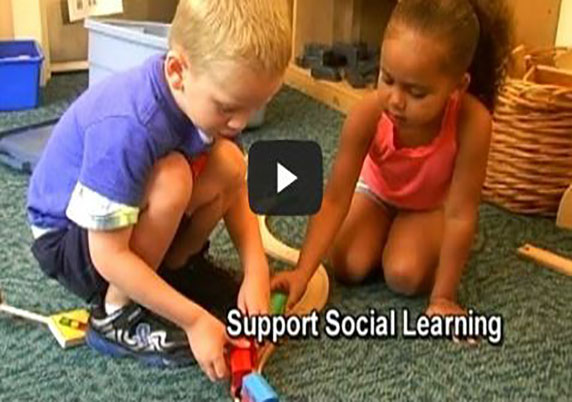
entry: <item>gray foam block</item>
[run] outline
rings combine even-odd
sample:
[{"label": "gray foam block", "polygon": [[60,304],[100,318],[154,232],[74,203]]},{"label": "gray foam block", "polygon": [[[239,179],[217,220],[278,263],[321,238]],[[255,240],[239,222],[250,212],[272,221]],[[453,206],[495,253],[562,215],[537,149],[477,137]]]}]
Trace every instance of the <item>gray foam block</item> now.
[{"label": "gray foam block", "polygon": [[54,124],[27,129],[13,134],[8,135],[0,140],[0,162],[1,162],[15,169],[30,173],[33,171],[40,158],[46,143],[52,132]]}]

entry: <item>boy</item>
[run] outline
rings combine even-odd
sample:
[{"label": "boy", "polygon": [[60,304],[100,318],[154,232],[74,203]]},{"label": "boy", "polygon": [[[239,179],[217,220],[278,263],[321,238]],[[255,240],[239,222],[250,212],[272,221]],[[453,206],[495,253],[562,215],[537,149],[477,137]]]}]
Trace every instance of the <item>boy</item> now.
[{"label": "boy", "polygon": [[250,115],[265,104],[280,88],[284,72],[290,58],[290,28],[285,0],[180,0],[170,33],[170,49],[166,55],[153,57],[140,67],[112,78],[84,93],[61,118],[31,179],[28,197],[28,213],[35,240],[32,250],[44,272],[87,301],[94,303],[87,335],[87,343],[98,351],[115,356],[132,356],[154,365],[182,365],[193,361],[188,349],[211,380],[224,378],[229,374],[223,353],[226,344],[239,342],[228,339],[224,325],[196,303],[176,291],[156,273],[160,265],[172,269],[180,268],[203,251],[211,230],[222,217],[238,250],[245,273],[238,297],[238,307],[248,314],[267,313],[269,294],[269,274],[255,217],[248,208],[243,155],[233,141],[245,126]]}]

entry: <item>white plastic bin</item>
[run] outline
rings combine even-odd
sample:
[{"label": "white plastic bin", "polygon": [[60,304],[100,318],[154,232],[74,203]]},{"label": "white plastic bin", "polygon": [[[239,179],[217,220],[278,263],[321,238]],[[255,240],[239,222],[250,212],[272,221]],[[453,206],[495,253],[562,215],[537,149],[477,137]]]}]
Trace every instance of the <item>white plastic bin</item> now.
[{"label": "white plastic bin", "polygon": [[[89,67],[89,86],[116,72],[120,72],[138,65],[151,56],[158,53],[165,53],[168,49],[168,40],[169,24],[150,22],[120,20],[114,19],[99,19],[89,18],[84,22],[89,34],[89,49],[88,53]],[[248,124],[249,129],[261,126],[264,121],[265,109],[263,108],[254,114]]]}]

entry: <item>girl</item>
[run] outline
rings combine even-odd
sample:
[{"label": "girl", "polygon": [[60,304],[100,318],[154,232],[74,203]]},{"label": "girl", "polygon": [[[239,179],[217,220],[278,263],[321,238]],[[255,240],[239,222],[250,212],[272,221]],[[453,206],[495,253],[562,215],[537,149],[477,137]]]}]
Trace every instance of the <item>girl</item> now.
[{"label": "girl", "polygon": [[296,269],[278,274],[273,280],[272,288],[289,292],[289,305],[295,303],[305,291],[306,284],[330,246],[329,258],[336,276],[345,282],[356,283],[381,267],[386,282],[393,291],[408,295],[430,293],[427,314],[453,315],[465,313],[457,303],[457,289],[475,232],[481,189],[484,180],[491,132],[491,114],[510,48],[510,20],[505,2],[494,0],[401,0],[396,6],[386,30],[382,46],[380,78],[377,91],[364,98],[350,113],[343,128],[339,148],[320,211],[311,221]]}]

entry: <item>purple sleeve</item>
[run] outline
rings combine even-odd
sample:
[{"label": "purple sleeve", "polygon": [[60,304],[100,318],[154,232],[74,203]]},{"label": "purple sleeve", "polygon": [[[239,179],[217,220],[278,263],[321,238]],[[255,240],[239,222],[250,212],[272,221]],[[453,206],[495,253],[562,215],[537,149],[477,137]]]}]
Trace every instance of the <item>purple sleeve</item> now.
[{"label": "purple sleeve", "polygon": [[144,127],[126,117],[111,117],[103,120],[89,127],[85,132],[83,148],[83,159],[79,179],[79,183],[111,201],[135,207],[139,206],[143,196],[146,182],[151,171],[154,161],[154,154],[151,141]]}]

